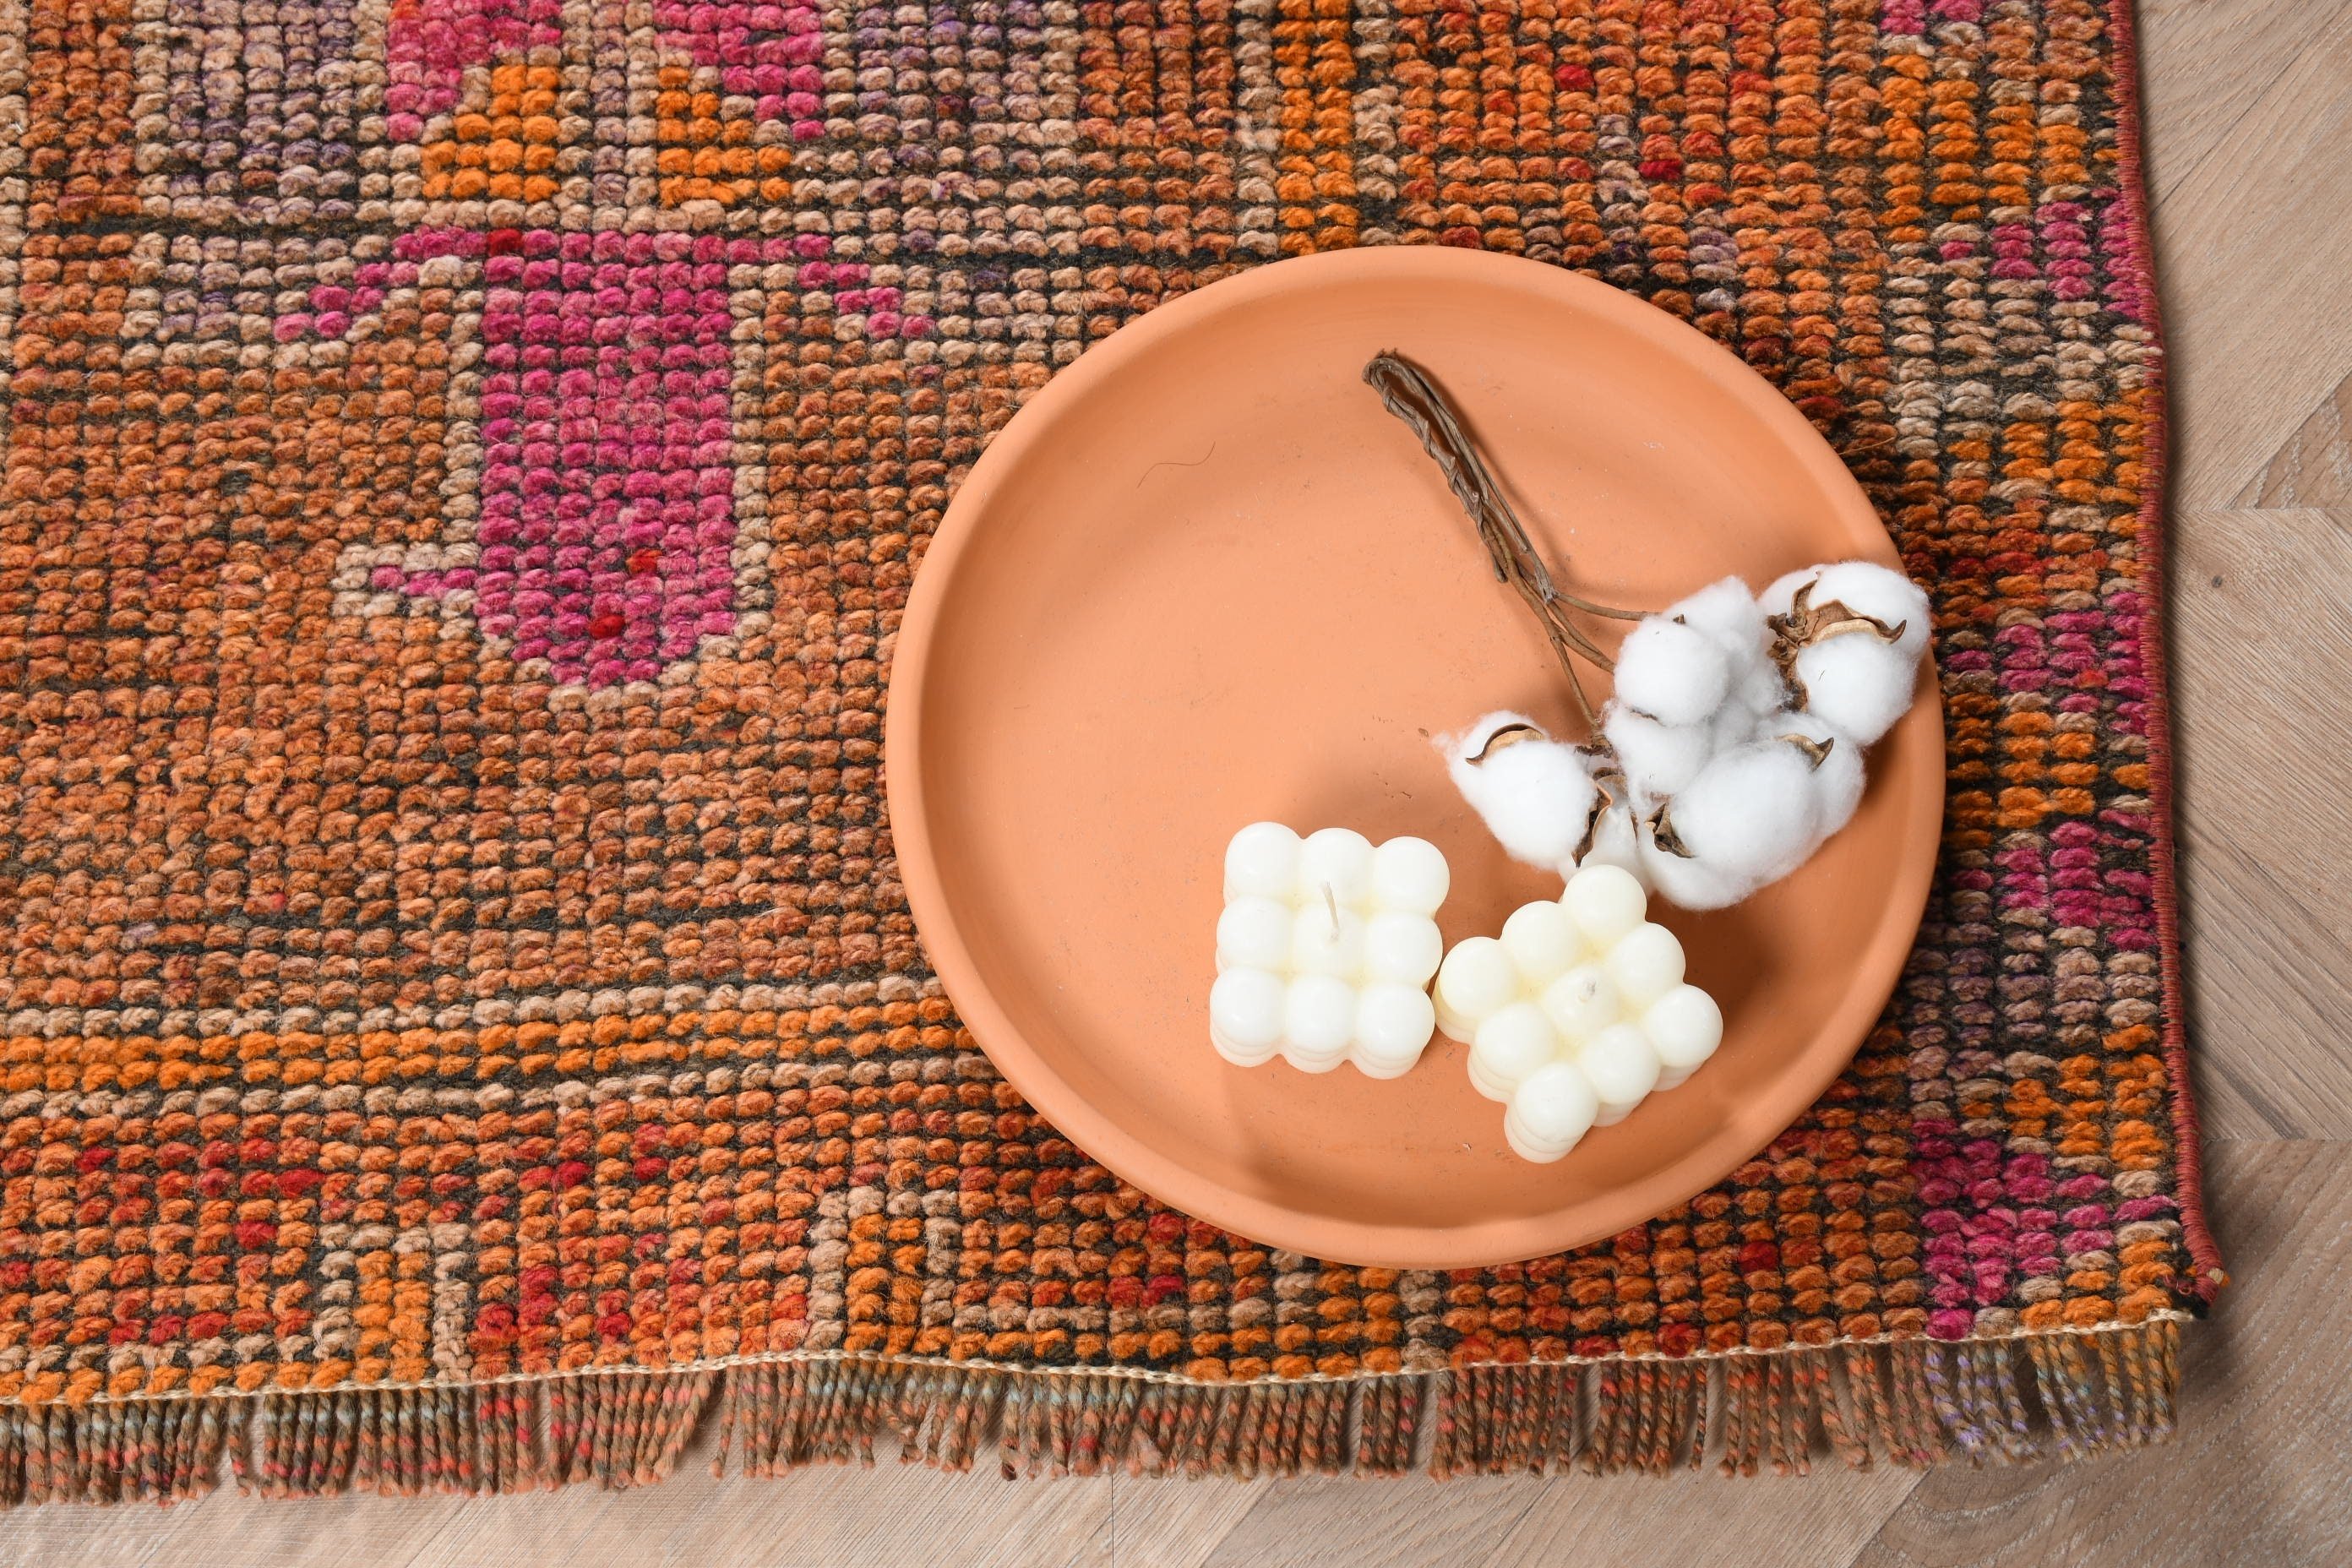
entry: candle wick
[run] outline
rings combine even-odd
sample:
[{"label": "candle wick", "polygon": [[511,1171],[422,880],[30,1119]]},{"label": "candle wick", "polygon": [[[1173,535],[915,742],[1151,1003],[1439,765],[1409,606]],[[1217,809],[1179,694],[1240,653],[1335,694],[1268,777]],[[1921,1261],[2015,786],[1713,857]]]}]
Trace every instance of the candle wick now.
[{"label": "candle wick", "polygon": [[1336,898],[1332,885],[1328,881],[1322,884],[1331,923],[1334,939],[1339,934],[1340,927],[1339,916],[1336,902]]}]

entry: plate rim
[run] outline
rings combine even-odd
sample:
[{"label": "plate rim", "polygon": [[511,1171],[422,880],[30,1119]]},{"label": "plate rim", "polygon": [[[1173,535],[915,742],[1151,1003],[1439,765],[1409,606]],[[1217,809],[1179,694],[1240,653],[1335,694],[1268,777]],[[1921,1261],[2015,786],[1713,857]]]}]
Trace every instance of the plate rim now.
[{"label": "plate rim", "polygon": [[[1054,373],[986,445],[950,502],[916,566],[894,647],[885,713],[882,763],[887,825],[921,950],[984,1056],[1032,1108],[1086,1155],[1150,1196],[1242,1237],[1347,1266],[1457,1270],[1521,1261],[1583,1246],[1687,1202],[1762,1152],[1738,1139],[1736,1158],[1707,1154],[1707,1143],[1624,1188],[1617,1204],[1589,1198],[1575,1207],[1619,1211],[1607,1226],[1557,1224],[1568,1209],[1438,1228],[1311,1215],[1231,1189],[1137,1142],[1068,1085],[1001,1005],[962,937],[933,851],[924,756],[925,672],[961,567],[983,535],[989,499],[1060,415],[1124,364],[1199,321],[1268,293],[1286,293],[1379,277],[1548,289],[1572,309],[1602,315],[1708,372],[1784,437],[1784,444],[1884,534],[1886,524],[1837,453],[1786,396],[1726,347],[1642,299],[1559,266],[1509,255],[1439,246],[1364,247],[1286,258],[1216,279],[1131,320]],[[1924,849],[1886,880],[1888,911],[1908,917],[1913,938],[1888,964],[1884,984],[1857,985],[1821,1025],[1853,1036],[1824,1073],[1791,1077],[1792,1120],[1818,1100],[1850,1063],[1899,983],[1933,882],[1948,784],[1940,693],[1931,648],[1914,705],[1896,731],[1923,731],[1905,743],[1929,746],[1905,815],[1925,825]],[[1878,558],[1900,565],[1892,538]]]}]

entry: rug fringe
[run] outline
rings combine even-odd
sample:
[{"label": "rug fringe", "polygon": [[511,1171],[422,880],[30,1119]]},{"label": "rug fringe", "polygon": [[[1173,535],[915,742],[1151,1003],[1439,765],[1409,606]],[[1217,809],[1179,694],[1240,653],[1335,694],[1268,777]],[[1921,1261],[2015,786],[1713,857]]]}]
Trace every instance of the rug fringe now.
[{"label": "rug fringe", "polygon": [[0,1414],[0,1506],[52,1501],[108,1502],[136,1500],[172,1501],[201,1496],[216,1486],[223,1452],[242,1412],[226,1401],[186,1400],[12,1407]]},{"label": "rug fringe", "polygon": [[1340,1473],[1401,1475],[1423,1461],[1433,1475],[1664,1472],[1713,1457],[1724,1474],[1801,1473],[1824,1454],[1854,1467],[2072,1458],[2160,1440],[2172,1430],[2179,1378],[2177,1321],[2109,1331],[1953,1343],[1913,1341],[1706,1358],[1568,1365],[1486,1365],[1356,1380],[1246,1384],[1186,1384],[1089,1373],[1043,1373],[822,1357],[662,1374],[599,1371],[484,1385],[19,1405],[0,1410],[0,1504],[194,1499],[217,1485],[225,1458],[241,1485],[268,1496],[511,1492],[582,1483],[614,1489],[655,1484],[672,1474],[706,1412],[717,1415],[717,1469],[763,1477],[813,1464],[873,1464],[880,1438],[895,1437],[903,1460],[969,1469],[993,1439],[1005,1476],[1132,1473],[1247,1478]]}]

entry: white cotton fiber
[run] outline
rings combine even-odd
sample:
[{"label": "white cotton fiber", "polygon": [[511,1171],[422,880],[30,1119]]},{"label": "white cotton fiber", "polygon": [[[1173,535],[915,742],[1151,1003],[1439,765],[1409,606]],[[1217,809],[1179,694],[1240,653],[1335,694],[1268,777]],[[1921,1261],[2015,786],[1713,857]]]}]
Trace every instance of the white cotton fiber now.
[{"label": "white cotton fiber", "polygon": [[[1720,579],[1637,624],[1618,654],[1614,698],[1601,715],[1607,756],[1580,752],[1549,760],[1534,743],[1518,746],[1527,779],[1506,773],[1456,780],[1508,848],[1524,860],[1585,829],[1534,799],[1557,800],[1564,791],[1533,787],[1541,768],[1574,766],[1602,779],[1612,758],[1626,797],[1593,821],[1591,845],[1580,863],[1621,866],[1668,900],[1690,909],[1721,908],[1797,869],[1823,839],[1851,821],[1864,790],[1864,748],[1880,738],[1909,705],[1929,633],[1927,596],[1901,573],[1863,561],[1820,564],[1783,575],[1758,596],[1738,576]],[[1517,715],[1490,715],[1465,742],[1474,745]],[[1603,798],[1596,787],[1574,795],[1584,805]],[[1830,615],[1792,616],[1801,595],[1808,609]],[[1855,617],[1837,631],[1836,605]],[[1790,657],[1794,668],[1785,677],[1774,653]],[[1564,856],[1556,864],[1565,876],[1579,864]],[[1783,632],[1769,625],[1774,616],[1792,618]]]},{"label": "white cotton fiber", "polygon": [[1592,845],[1580,861],[1562,860],[1557,868],[1564,878],[1571,876],[1582,867],[1615,866],[1631,872],[1646,889],[1650,886],[1638,844],[1638,833],[1630,804],[1621,800],[1603,812],[1593,825]]},{"label": "white cotton fiber", "polygon": [[1675,904],[1686,909],[1702,910],[1725,907],[1748,896],[1759,885],[1753,878],[1734,875],[1705,862],[1677,856],[1658,847],[1645,831],[1639,838],[1640,873],[1656,893]]},{"label": "white cotton fiber", "polygon": [[1872,563],[1852,561],[1826,563],[1783,575],[1769,587],[1759,602],[1768,615],[1785,615],[1790,610],[1798,588],[1810,582],[1809,607],[1817,608],[1834,603],[1900,632],[1893,647],[1907,660],[1916,660],[1925,649],[1932,627],[1927,594],[1904,574]]},{"label": "white cotton fiber", "polygon": [[1798,589],[1817,580],[1823,565],[1816,564],[1789,572],[1775,579],[1757,597],[1759,606],[1767,616],[1785,616],[1791,610]]},{"label": "white cotton fiber", "polygon": [[1893,629],[1899,628],[1894,647],[1906,660],[1916,660],[1926,648],[1933,626],[1927,593],[1904,574],[1871,563],[1845,562],[1824,566],[1815,583],[1812,603],[1837,602]]},{"label": "white cotton fiber", "polygon": [[1853,817],[1864,790],[1865,773],[1861,746],[1843,736],[1819,716],[1804,710],[1784,710],[1758,720],[1754,736],[1760,742],[1790,744],[1789,737],[1799,737],[1820,750],[1818,761],[1811,761],[1814,807],[1813,832],[1817,840],[1825,839],[1843,827]]},{"label": "white cotton fiber", "polygon": [[1803,862],[1818,841],[1812,830],[1816,814],[1811,771],[1803,754],[1785,744],[1751,743],[1721,755],[1672,801],[1670,820],[1675,834],[1693,859],[1729,878],[1761,884],[1786,875]]},{"label": "white cotton fiber", "polygon": [[1849,634],[1827,638],[1800,650],[1794,670],[1804,693],[1803,708],[1858,745],[1866,747],[1879,740],[1911,704],[1917,679],[1916,658],[1868,634]]},{"label": "white cotton fiber", "polygon": [[1692,725],[1669,725],[1621,703],[1612,703],[1606,712],[1602,731],[1633,789],[1648,799],[1669,795],[1687,784],[1706,764],[1716,750],[1717,728],[1713,722]]},{"label": "white cotton fiber", "polygon": [[1726,653],[1728,670],[1727,701],[1753,711],[1766,711],[1785,700],[1780,678],[1769,657],[1770,637],[1762,608],[1741,579],[1728,576],[1670,605],[1664,614],[1701,632]]},{"label": "white cotton fiber", "polygon": [[1636,625],[1618,651],[1614,679],[1616,701],[1671,725],[1702,723],[1722,704],[1732,676],[1726,651],[1703,631],[1660,616],[1650,616]]},{"label": "white cotton fiber", "polygon": [[1725,705],[1726,713],[1762,714],[1784,706],[1789,701],[1789,692],[1782,673],[1768,653],[1758,657],[1753,662],[1738,668],[1735,676],[1732,690]]},{"label": "white cotton fiber", "polygon": [[[1477,719],[1458,735],[1439,738],[1437,742],[1450,762],[1457,758],[1484,759],[1488,753],[1525,739],[1549,739],[1548,733],[1532,718],[1513,710],[1493,710]],[[1528,731],[1528,736],[1506,735],[1504,731]],[[1501,748],[1496,744],[1500,737]]]},{"label": "white cotton fiber", "polygon": [[1725,577],[1670,605],[1662,614],[1697,629],[1734,655],[1751,645],[1760,651],[1768,639],[1761,609],[1745,582],[1736,575]]},{"label": "white cotton fiber", "polygon": [[1531,722],[1514,713],[1488,714],[1445,747],[1450,773],[1460,792],[1508,854],[1527,864],[1551,869],[1573,856],[1585,833],[1597,795],[1589,758],[1572,747],[1539,735],[1497,747],[1489,744],[1498,731]]},{"label": "white cotton fiber", "polygon": [[[1760,713],[1739,705],[1727,703],[1713,722],[1709,759],[1753,739]],[[1788,711],[1784,689],[1776,701],[1761,711],[1766,713]]]}]

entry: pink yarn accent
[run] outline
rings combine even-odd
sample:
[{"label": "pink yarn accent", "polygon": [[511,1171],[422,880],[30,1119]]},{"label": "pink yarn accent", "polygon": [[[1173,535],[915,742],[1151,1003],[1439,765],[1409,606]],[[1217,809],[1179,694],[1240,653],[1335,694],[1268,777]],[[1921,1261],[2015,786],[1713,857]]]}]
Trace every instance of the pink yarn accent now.
[{"label": "pink yarn accent", "polygon": [[2095,289],[2086,208],[2075,202],[2053,202],[2041,212],[2041,239],[2054,297],[2063,300],[2090,299]]},{"label": "pink yarn accent", "polygon": [[873,282],[868,265],[827,261],[823,236],[740,238],[704,234],[429,229],[399,236],[390,258],[362,262],[348,280],[315,287],[305,311],[279,319],[279,338],[341,335],[379,310],[393,291],[416,287],[425,260],[458,257],[479,265],[481,497],[471,563],[438,568],[373,567],[370,587],[426,599],[467,591],[479,631],[509,643],[518,659],[547,659],[557,680],[598,685],[652,678],[736,626],[730,267],[793,262],[802,292],[830,297],[835,321],[876,337],[917,337],[934,330],[929,318],[901,316],[902,290]]},{"label": "pink yarn accent", "polygon": [[655,0],[653,17],[662,46],[686,54],[698,66],[716,68],[722,92],[751,100],[752,115],[761,121],[792,121],[797,141],[823,134],[823,123],[814,120],[824,85],[820,61],[823,50],[820,6],[802,0],[790,4],[748,4],[740,0]]},{"label": "pink yarn accent", "polygon": [[650,678],[693,653],[700,638],[734,630],[731,311],[726,274],[734,245],[714,236],[494,234],[483,267],[480,504],[474,564],[407,574],[402,587],[421,596],[470,589],[480,632],[509,641],[518,659],[547,659],[557,680],[598,685]]},{"label": "pink yarn accent", "polygon": [[458,104],[465,68],[498,58],[520,56],[535,47],[560,48],[562,38],[561,0],[397,0],[387,24],[385,40],[388,83],[383,100],[394,137],[412,140],[423,132],[418,117],[445,112]]},{"label": "pink yarn accent", "polygon": [[2107,191],[2096,198],[2101,205],[2096,231],[2096,247],[2107,305],[2126,320],[2146,327],[2151,323],[2154,310],[2144,282],[2147,274],[2128,202],[2117,191]]}]

